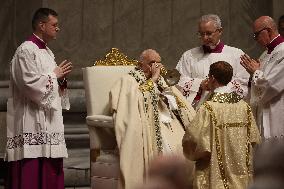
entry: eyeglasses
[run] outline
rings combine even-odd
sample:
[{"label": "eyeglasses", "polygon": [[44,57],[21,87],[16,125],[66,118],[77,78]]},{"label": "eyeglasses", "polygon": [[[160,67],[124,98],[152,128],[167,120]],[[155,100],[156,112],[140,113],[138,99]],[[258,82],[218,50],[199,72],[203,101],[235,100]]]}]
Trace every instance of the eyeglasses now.
[{"label": "eyeglasses", "polygon": [[216,31],[210,32],[198,32],[197,35],[199,38],[207,36],[208,37],[212,37],[212,35],[216,32],[220,30],[218,29],[214,30]]},{"label": "eyeglasses", "polygon": [[262,31],[267,30],[270,28],[264,28],[258,31],[253,33],[253,38],[256,40]]}]

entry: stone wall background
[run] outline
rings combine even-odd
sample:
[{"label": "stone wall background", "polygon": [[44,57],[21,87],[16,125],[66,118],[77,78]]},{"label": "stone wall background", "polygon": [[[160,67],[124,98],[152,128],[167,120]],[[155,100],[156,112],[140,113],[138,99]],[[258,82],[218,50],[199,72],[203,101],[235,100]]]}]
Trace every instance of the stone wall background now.
[{"label": "stone wall background", "polygon": [[184,51],[198,45],[199,41],[196,35],[197,29],[197,20],[202,14],[214,13],[219,15],[223,22],[224,33],[223,40],[228,44],[242,49],[252,56],[258,57],[261,51],[253,40],[251,33],[251,25],[254,19],[261,15],[270,15],[276,19],[283,13],[284,2],[280,0],[167,0],[160,1],[156,0],[43,0],[2,0],[0,3],[0,67],[0,81],[9,80],[9,63],[17,46],[31,33],[31,19],[34,11],[40,7],[49,7],[56,10],[59,14],[61,31],[57,40],[51,43],[50,47],[54,52],[59,62],[67,58],[71,60],[75,66],[74,71],[70,77],[71,80],[78,81],[82,80],[81,68],[92,65],[98,58],[103,58],[106,52],[112,47],[117,47],[128,56],[132,58],[137,58],[139,54],[143,49],[150,48],[154,48],[161,54],[164,64],[169,67],[174,67]]}]

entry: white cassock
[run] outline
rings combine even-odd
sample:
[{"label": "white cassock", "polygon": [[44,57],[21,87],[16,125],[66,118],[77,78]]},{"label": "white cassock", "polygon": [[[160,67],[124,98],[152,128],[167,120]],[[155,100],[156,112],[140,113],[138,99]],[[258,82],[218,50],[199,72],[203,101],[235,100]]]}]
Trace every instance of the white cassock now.
[{"label": "white cassock", "polygon": [[[183,54],[176,67],[176,68],[181,74],[181,78],[178,84],[182,91],[189,103],[193,103],[199,89],[201,82],[208,76],[210,65],[218,61],[225,61],[229,63],[233,68],[233,76],[232,81],[227,85],[234,91],[241,96],[246,97],[248,92],[247,86],[249,78],[249,75],[246,71],[240,64],[240,56],[244,54],[242,50],[232,47],[225,45],[224,46],[221,53],[204,53],[202,46],[188,50]],[[198,107],[204,101],[206,96],[207,96],[208,92],[203,92],[200,100],[196,106]]]},{"label": "white cassock", "polygon": [[284,74],[284,43],[281,43],[275,47],[273,51],[269,55],[266,50],[260,58],[261,65],[260,70],[255,71],[252,78],[251,99],[251,104],[255,112],[257,119],[257,123],[261,132],[261,134],[264,138],[279,137],[283,137],[284,133]]}]

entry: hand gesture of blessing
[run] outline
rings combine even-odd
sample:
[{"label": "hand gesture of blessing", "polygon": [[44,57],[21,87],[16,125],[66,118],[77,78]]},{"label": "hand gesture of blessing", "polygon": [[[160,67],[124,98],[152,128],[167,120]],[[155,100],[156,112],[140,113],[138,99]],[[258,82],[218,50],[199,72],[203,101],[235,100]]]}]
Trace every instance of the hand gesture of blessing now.
[{"label": "hand gesture of blessing", "polygon": [[67,60],[62,61],[54,70],[54,74],[55,73],[57,78],[59,79],[63,78],[71,72],[73,67],[71,62]]}]

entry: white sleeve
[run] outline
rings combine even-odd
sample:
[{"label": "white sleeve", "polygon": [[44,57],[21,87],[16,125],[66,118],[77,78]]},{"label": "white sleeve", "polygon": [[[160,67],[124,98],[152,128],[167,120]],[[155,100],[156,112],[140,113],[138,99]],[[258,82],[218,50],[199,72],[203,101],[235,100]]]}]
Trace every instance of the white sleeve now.
[{"label": "white sleeve", "polygon": [[53,109],[57,109],[57,104],[53,102],[56,96],[56,90],[58,90],[57,78],[54,72],[46,73],[41,73],[40,69],[42,65],[38,65],[37,61],[35,61],[35,55],[27,49],[23,49],[25,50],[21,50],[16,54],[11,63],[11,68],[12,78],[18,88],[26,98],[32,101],[37,104],[41,107],[48,109],[52,108]]},{"label": "white sleeve", "polygon": [[240,63],[240,56],[245,53],[244,52],[240,50],[236,58],[234,75],[233,74],[232,80],[229,84],[229,85],[232,89],[234,91],[239,95],[243,97],[246,97],[248,94],[248,83],[250,75],[249,74],[245,69]]},{"label": "white sleeve", "polygon": [[199,90],[202,79],[198,78],[193,78],[191,72],[190,66],[191,60],[191,55],[189,52],[185,52],[182,56],[177,65],[176,68],[180,73],[181,75],[180,79],[177,85],[177,88],[181,90],[182,94],[186,97],[191,104],[196,95]]},{"label": "white sleeve", "polygon": [[258,102],[265,104],[275,97],[281,93],[283,93],[284,87],[284,79],[283,75],[284,71],[284,60],[283,51],[282,51],[278,53],[278,57],[276,57],[276,61],[274,64],[274,66],[268,74],[266,74],[263,72],[259,70],[255,71],[254,75],[253,73],[252,81],[254,92],[258,98]]},{"label": "white sleeve", "polygon": [[66,89],[62,92],[61,97],[61,103],[62,109],[70,110],[70,105],[69,94],[67,89]]}]

